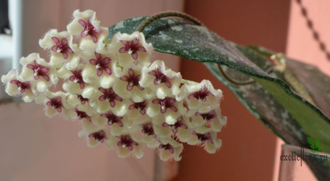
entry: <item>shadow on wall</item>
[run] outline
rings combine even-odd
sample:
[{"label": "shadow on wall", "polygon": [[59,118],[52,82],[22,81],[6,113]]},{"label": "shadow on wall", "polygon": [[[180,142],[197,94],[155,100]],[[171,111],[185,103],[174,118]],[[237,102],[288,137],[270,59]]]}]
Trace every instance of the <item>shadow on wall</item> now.
[{"label": "shadow on wall", "polygon": [[317,43],[320,49],[325,55],[328,61],[330,61],[330,53],[324,41],[322,40],[320,35],[318,31],[315,28],[312,19],[309,17],[308,12],[306,8],[303,4],[302,0],[296,0],[296,2],[300,8],[301,9],[301,13],[304,18],[306,21],[306,23],[312,34],[314,39]]}]

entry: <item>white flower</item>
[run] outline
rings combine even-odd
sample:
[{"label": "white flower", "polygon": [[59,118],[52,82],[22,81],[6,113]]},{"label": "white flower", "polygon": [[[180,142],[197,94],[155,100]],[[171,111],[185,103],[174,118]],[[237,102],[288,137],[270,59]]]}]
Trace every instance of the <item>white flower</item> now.
[{"label": "white flower", "polygon": [[18,72],[15,70],[11,70],[7,75],[3,75],[1,78],[2,83],[6,84],[6,88],[5,90],[8,95],[13,96],[21,95],[23,100],[26,102],[31,102],[34,100],[35,96],[32,90],[34,90],[34,92],[36,92],[35,87],[35,82],[33,81],[24,81],[19,75],[18,77]]},{"label": "white flower", "polygon": [[100,21],[97,20],[95,11],[89,10],[88,10],[81,12],[79,10],[75,10],[73,14],[74,18],[73,20],[67,27],[68,32],[73,36],[81,38],[79,48],[83,50],[88,51],[90,50],[93,51],[96,49],[101,48],[104,43],[103,41],[108,37],[108,28],[104,27],[100,25]]},{"label": "white flower", "polygon": [[193,124],[195,125],[196,129],[196,131],[200,133],[204,133],[211,130],[218,132],[220,132],[223,126],[225,126],[227,122],[227,118],[223,116],[222,116],[220,108],[217,108],[217,109],[209,111],[210,112],[204,113],[196,112],[194,116],[192,116]]},{"label": "white flower", "polygon": [[180,73],[177,73],[166,67],[164,62],[159,60],[158,60],[154,62],[148,67],[144,67],[142,70],[142,76],[140,81],[140,85],[143,87],[152,87],[152,89],[154,89],[156,93],[158,98],[162,98],[162,99],[169,95],[177,96],[179,94],[180,90],[181,77]]},{"label": "white flower", "polygon": [[53,117],[57,114],[59,114],[63,113],[66,119],[71,119],[74,110],[72,109],[71,105],[67,102],[67,98],[68,94],[66,94],[60,91],[54,93],[52,92],[47,92],[47,95],[45,99],[44,100],[45,106],[46,104],[46,115],[49,117]]},{"label": "white flower", "polygon": [[60,78],[64,79],[65,81],[62,86],[64,90],[72,94],[82,94],[83,91],[89,84],[85,82],[83,78],[82,73],[85,68],[85,65],[83,64],[79,64],[76,68],[72,69],[67,69],[66,67],[62,67],[62,68],[58,70],[58,74]]},{"label": "white flower", "polygon": [[135,32],[130,35],[125,33],[124,34],[118,33],[113,36],[112,41],[109,48],[110,49],[116,53],[117,53],[118,64],[123,67],[130,67],[133,63],[141,65],[141,66],[145,66],[150,64],[150,58],[151,52],[153,49],[151,44],[146,42],[143,34],[139,32]]},{"label": "white flower", "polygon": [[208,112],[213,109],[218,108],[220,105],[220,101],[222,97],[222,91],[218,89],[214,89],[212,84],[211,82],[207,80],[203,80],[201,83],[197,84],[184,84],[181,88],[181,92],[180,90],[181,95],[178,97],[184,97],[185,100],[189,109],[193,109],[203,113]]},{"label": "white flower", "polygon": [[33,88],[34,93],[47,91],[50,87],[58,83],[58,78],[56,73],[56,69],[53,67],[43,59],[36,53],[33,53],[26,57],[21,58],[20,62],[23,67],[22,72],[20,76],[22,80],[27,81],[34,81],[36,85],[36,89],[34,90]]},{"label": "white flower", "polygon": [[209,153],[214,153],[222,146],[222,142],[221,140],[217,138],[217,133],[212,131],[205,133],[199,133],[195,132],[192,136],[192,137],[187,143],[191,145],[199,145],[203,146],[205,150]]},{"label": "white flower", "polygon": [[160,141],[159,150],[158,148],[160,158],[161,160],[166,161],[170,159],[174,159],[175,161],[179,161],[181,160],[181,156],[180,155],[183,150],[183,145],[174,140],[175,139],[169,138],[171,139],[161,139]]},{"label": "white flower", "polygon": [[73,38],[68,32],[62,31],[64,32],[59,32],[58,33],[56,29],[51,29],[45,34],[44,38],[39,40],[39,46],[47,50],[51,50],[51,55],[50,64],[58,68],[62,66],[65,63],[70,63],[71,60],[75,60],[75,63],[79,63],[77,61],[74,57],[78,50],[77,44],[73,44]]},{"label": "white flower", "polygon": [[147,144],[148,147],[150,148],[154,148],[158,147],[160,143],[159,142],[157,139],[158,137],[154,130],[155,124],[153,124],[151,119],[148,119],[142,123],[137,126],[142,127],[140,128],[142,133],[143,133],[142,137],[142,141]]},{"label": "white flower", "polygon": [[151,102],[150,100],[149,106],[147,110],[147,114],[151,117],[158,116],[156,115],[163,114],[174,114],[178,117],[179,112],[178,110],[178,106],[180,103],[174,98],[176,97],[166,97],[163,99],[161,99],[153,97],[154,98],[150,98]]},{"label": "white flower", "polygon": [[86,137],[87,141],[87,145],[92,148],[94,148],[99,145],[105,142],[107,143],[111,143],[114,138],[110,133],[110,132],[107,128],[103,127],[98,127],[94,125],[94,124],[87,120],[83,120],[82,125],[83,123],[83,130],[82,130],[78,133],[79,137]]},{"label": "white flower", "polygon": [[140,102],[147,98],[148,98],[149,94],[148,93],[149,89],[145,89],[145,88],[141,86],[139,82],[141,78],[141,70],[137,69],[130,68],[127,73],[119,78],[121,80],[117,81],[116,80],[116,84],[114,84],[114,89],[121,97],[125,98],[129,98],[136,102]]},{"label": "white flower", "polygon": [[134,151],[135,155],[137,158],[141,158],[143,155],[143,147],[144,147],[143,143],[139,141],[136,137],[131,134],[123,134],[119,136],[117,136],[117,140],[118,156],[122,158],[124,158]]}]

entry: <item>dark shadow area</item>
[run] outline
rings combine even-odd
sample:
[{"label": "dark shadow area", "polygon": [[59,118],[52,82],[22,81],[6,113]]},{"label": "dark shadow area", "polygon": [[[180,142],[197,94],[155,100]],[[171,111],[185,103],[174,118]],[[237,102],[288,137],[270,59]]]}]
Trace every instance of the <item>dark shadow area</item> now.
[{"label": "dark shadow area", "polygon": [[8,0],[0,0],[0,34],[11,34],[9,19],[8,6]]},{"label": "dark shadow area", "polygon": [[313,36],[314,39],[317,43],[320,49],[325,55],[328,61],[329,60],[330,62],[330,54],[329,50],[328,50],[326,45],[322,39],[321,38],[319,32],[315,29],[314,24],[310,17],[309,18],[308,12],[305,6],[303,5],[302,0],[296,0],[297,3],[300,8],[302,16],[303,16],[306,21],[306,23]]}]

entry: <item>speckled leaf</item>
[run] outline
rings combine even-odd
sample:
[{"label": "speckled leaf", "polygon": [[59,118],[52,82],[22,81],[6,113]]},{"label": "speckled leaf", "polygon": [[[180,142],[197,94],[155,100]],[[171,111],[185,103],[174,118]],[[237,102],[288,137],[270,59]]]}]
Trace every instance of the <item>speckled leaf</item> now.
[{"label": "speckled leaf", "polygon": [[288,69],[289,69],[294,72],[297,77],[303,84],[307,89],[311,95],[313,99],[317,105],[323,112],[323,113],[329,117],[330,117],[330,78],[320,71],[317,67],[313,66],[297,61],[288,58],[287,63]]},{"label": "speckled leaf", "polygon": [[[305,87],[306,88],[316,104],[318,108],[320,108],[324,114],[330,117],[330,77],[326,75],[322,72],[316,67],[293,59],[287,58],[286,61],[287,69],[292,72]],[[275,53],[262,47],[256,46],[249,46],[249,49],[251,49],[266,57],[270,56]]]},{"label": "speckled leaf", "polygon": [[[282,105],[280,105],[274,97],[266,91],[258,84],[253,84],[241,86],[238,86],[227,81],[223,76],[215,63],[205,63],[205,64],[217,78],[225,84],[239,99],[248,109],[268,127],[276,134],[280,137],[285,141],[291,144],[301,146],[306,148],[310,147],[309,141],[311,140],[304,131],[294,118],[290,115]],[[236,45],[237,48],[248,58],[261,68],[265,70],[269,69],[271,67],[267,59],[256,52],[248,48]],[[315,174],[320,181],[327,177],[329,167],[327,162],[309,160],[307,163],[310,168]],[[241,72],[222,66],[223,71],[229,76],[237,80],[246,80],[246,78],[241,78],[244,76]],[[277,76],[274,73],[273,76]]]},{"label": "speckled leaf", "polygon": [[[323,149],[323,151],[330,152],[330,121],[319,109],[308,102],[295,93],[291,91],[290,87],[283,81],[275,77],[269,75],[248,59],[233,46],[222,38],[204,27],[189,24],[180,20],[168,19],[163,19],[155,22],[150,25],[143,31],[148,42],[152,43],[155,49],[160,52],[174,54],[187,59],[205,62],[210,62],[222,64],[249,75],[254,79],[278,101],[300,125],[311,138],[315,139],[319,139]],[[109,28],[111,38],[117,32],[128,33],[132,33],[145,18],[134,18],[119,23]]]},{"label": "speckled leaf", "polygon": [[[218,68],[218,64],[212,63],[204,63],[218,79],[228,87],[249,110],[260,120],[277,135],[282,138],[286,142],[295,145],[309,147],[308,143],[306,139],[306,134],[299,124],[297,122],[288,112],[282,105],[278,103],[276,99],[264,89],[261,85],[256,83],[254,84],[245,85],[241,86],[230,83],[221,73]],[[270,63],[262,56],[250,49],[239,46],[237,47],[241,52],[258,66],[263,69],[267,70],[271,67]],[[250,77],[238,71],[224,66],[222,66],[223,71],[232,78],[236,80],[246,80]]]}]

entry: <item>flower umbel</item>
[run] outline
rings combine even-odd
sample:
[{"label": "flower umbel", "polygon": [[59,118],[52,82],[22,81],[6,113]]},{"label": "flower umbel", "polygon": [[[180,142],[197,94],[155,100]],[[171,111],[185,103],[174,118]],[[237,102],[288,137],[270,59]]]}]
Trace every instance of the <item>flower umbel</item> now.
[{"label": "flower umbel", "polygon": [[[40,46],[49,51],[51,56],[47,62],[35,53],[21,59],[22,73],[14,70],[1,77],[1,81],[6,85],[6,92],[12,96],[21,96],[25,102],[34,101],[39,104],[44,104],[46,108],[46,115],[52,117],[58,114],[64,115],[65,119],[71,120],[78,119],[83,127],[79,134],[87,139],[87,145],[91,147],[104,144],[110,149],[117,149],[119,157],[125,157],[129,155],[134,155],[138,158],[143,157],[143,147],[147,146],[157,150],[161,159],[165,160],[172,159],[180,161],[184,143],[203,146],[208,153],[215,153],[221,146],[221,140],[217,138],[217,134],[226,123],[226,117],[221,115],[220,102],[222,95],[221,90],[214,89],[210,81],[204,80],[200,83],[183,80],[181,74],[168,68],[162,60],[151,61],[152,44],[146,42],[144,35],[140,32],[135,32],[131,34],[119,33],[114,35],[111,42],[106,44],[108,35],[108,31],[106,27],[101,26],[94,11],[89,10],[83,11],[76,10],[72,21],[67,27],[67,31],[60,32],[51,29],[39,42]],[[64,91],[53,92],[53,88],[60,81]]]}]

